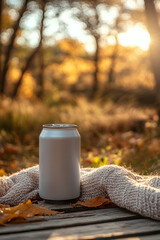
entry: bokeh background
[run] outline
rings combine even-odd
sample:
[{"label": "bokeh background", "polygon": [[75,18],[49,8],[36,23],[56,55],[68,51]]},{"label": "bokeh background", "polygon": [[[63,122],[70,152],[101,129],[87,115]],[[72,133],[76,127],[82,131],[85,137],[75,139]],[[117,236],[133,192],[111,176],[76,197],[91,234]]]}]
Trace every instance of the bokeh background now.
[{"label": "bokeh background", "polygon": [[107,164],[115,164],[124,166],[142,174],[153,174],[160,173],[160,62],[160,1],[142,0],[54,0],[0,0],[0,7],[0,176],[17,171],[22,168],[32,166],[38,163],[38,138],[42,128],[42,124],[51,123],[72,123],[77,124],[82,139],[81,167],[97,167]]}]

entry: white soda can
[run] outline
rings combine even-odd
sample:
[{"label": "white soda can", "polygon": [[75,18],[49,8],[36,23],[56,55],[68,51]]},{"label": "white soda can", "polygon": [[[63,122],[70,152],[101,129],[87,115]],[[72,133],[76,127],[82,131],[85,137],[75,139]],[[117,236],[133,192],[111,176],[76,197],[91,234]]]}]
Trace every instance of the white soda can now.
[{"label": "white soda can", "polygon": [[40,135],[39,140],[39,194],[41,198],[48,200],[66,200],[73,199],[79,197],[80,193],[80,136],[77,129],[77,125],[65,124],[47,124],[43,125],[43,129]]}]

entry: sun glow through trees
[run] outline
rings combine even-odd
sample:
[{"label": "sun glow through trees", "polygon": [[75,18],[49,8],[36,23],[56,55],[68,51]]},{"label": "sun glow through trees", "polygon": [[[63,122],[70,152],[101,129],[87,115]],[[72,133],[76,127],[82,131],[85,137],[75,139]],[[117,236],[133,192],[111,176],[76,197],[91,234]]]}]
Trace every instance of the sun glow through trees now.
[{"label": "sun glow through trees", "polygon": [[143,28],[139,26],[135,26],[130,28],[125,32],[120,34],[119,35],[119,41],[122,46],[130,46],[132,47],[137,46],[143,50],[145,51],[148,50],[150,43],[150,36],[148,32]]}]

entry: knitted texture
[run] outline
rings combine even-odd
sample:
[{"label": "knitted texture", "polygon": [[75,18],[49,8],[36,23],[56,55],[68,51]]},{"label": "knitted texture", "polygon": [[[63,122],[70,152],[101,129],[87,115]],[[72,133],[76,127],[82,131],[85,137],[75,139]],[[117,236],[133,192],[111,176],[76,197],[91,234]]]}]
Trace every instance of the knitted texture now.
[{"label": "knitted texture", "polygon": [[[85,169],[81,169],[80,175],[81,177],[81,191],[80,200],[84,201],[96,196],[102,196],[110,198],[117,206],[125,208],[129,210],[154,219],[160,220],[160,177],[156,176],[147,176],[149,177],[140,176],[129,171],[124,168],[113,165],[108,165],[89,171]],[[39,195],[38,196],[39,173],[39,167],[35,166],[21,171],[8,177],[0,177],[0,204],[6,204],[15,205],[28,199],[37,199]]]}]

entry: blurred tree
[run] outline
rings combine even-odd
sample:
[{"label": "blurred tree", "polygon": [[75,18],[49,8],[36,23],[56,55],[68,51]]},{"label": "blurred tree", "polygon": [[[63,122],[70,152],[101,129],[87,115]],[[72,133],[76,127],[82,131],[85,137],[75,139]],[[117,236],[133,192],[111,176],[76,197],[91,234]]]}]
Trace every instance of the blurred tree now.
[{"label": "blurred tree", "polygon": [[2,0],[0,2],[0,77],[1,79],[2,69],[2,44],[1,40],[2,26]]},{"label": "blurred tree", "polygon": [[[115,82],[115,69],[116,63],[118,56],[118,49],[119,45],[118,34],[124,30],[123,27],[124,29],[123,25],[120,25],[124,22],[123,17],[123,12],[125,12],[125,9],[123,3],[119,9],[117,16],[111,29],[109,35],[113,36],[115,40],[115,45],[114,43],[113,51],[111,55],[111,61],[110,68],[108,72],[108,83],[111,84]],[[104,95],[106,90],[108,89],[104,89]]]},{"label": "blurred tree", "polygon": [[102,3],[100,2],[102,1],[95,0],[91,0],[89,1],[71,1],[71,7],[73,7],[77,9],[79,11],[73,11],[75,12],[74,17],[75,17],[85,24],[85,30],[94,38],[95,44],[95,53],[93,58],[94,62],[93,82],[91,94],[91,98],[94,98],[98,90],[99,86],[98,77],[99,71],[100,45],[100,40],[101,36],[99,30],[101,23],[101,22],[98,9],[98,4]]},{"label": "blurred tree", "polygon": [[44,28],[45,11],[45,4],[42,0],[41,2],[42,18],[40,30],[40,34],[39,51],[39,74],[37,90],[37,96],[41,99],[43,98],[44,94],[44,66],[45,68],[44,63],[44,55],[43,46],[44,34],[43,36]]},{"label": "blurred tree", "polygon": [[6,77],[9,67],[9,62],[13,48],[14,42],[16,37],[17,31],[18,31],[20,22],[23,15],[26,10],[27,6],[27,4],[29,0],[25,0],[23,5],[19,13],[18,19],[16,21],[13,26],[13,34],[12,34],[6,51],[5,55],[5,59],[1,76],[0,83],[0,94],[4,94],[5,92],[6,81]]},{"label": "blurred tree", "polygon": [[[114,43],[113,51],[110,58],[111,60],[111,62],[110,67],[108,72],[107,81],[109,84],[114,83],[116,79],[115,75],[115,71],[116,63],[118,59],[119,39],[118,37],[119,33],[125,32],[127,28],[133,24],[134,25],[138,23],[143,23],[141,24],[145,25],[144,12],[141,8],[138,7],[134,9],[130,8],[126,5],[127,1],[121,1],[121,3],[119,3],[119,6],[117,16],[112,26],[110,26],[110,33],[107,35],[114,37],[115,41],[114,39],[115,45]],[[106,91],[107,93],[107,89],[104,89],[104,95]]]},{"label": "blurred tree", "polygon": [[151,38],[150,49],[150,55],[151,63],[155,81],[155,89],[157,105],[158,109],[159,120],[160,122],[160,28],[158,18],[158,14],[157,14],[155,6],[154,1],[146,0],[144,0],[146,17],[148,26],[148,30],[150,34]]},{"label": "blurred tree", "polygon": [[40,71],[39,77],[38,96],[41,97],[42,97],[43,93],[43,80],[44,82],[43,75],[43,70],[44,68],[42,48],[43,32],[44,23],[45,15],[45,4],[42,0],[40,3],[42,12],[42,15],[40,27],[40,38],[38,46],[34,49],[27,59],[26,63],[21,72],[21,74],[18,80],[15,85],[12,95],[12,97],[13,99],[17,97],[18,93],[19,90],[23,80],[24,75],[30,66],[34,58],[40,50],[40,58],[42,57],[42,59],[40,59]]},{"label": "blurred tree", "polygon": [[108,74],[108,83],[111,84],[115,82],[115,68],[116,62],[118,55],[118,48],[119,44],[117,35],[115,35],[115,43],[112,55],[111,56],[111,61],[110,68]]},{"label": "blurred tree", "polygon": [[[23,18],[15,36],[14,45],[11,50],[8,62],[9,70],[7,75],[8,83],[5,93],[12,93],[13,98],[17,96],[23,82],[24,75],[29,69],[32,79],[37,79],[37,86],[36,93],[39,98],[42,98],[44,91],[44,69],[47,77],[47,84],[49,83],[47,70],[50,69],[50,78],[54,84],[58,82],[69,82],[74,84],[79,92],[84,90],[85,94],[91,93],[92,99],[99,90],[106,88],[105,82],[114,83],[117,76],[117,68],[120,68],[122,61],[117,62],[120,57],[122,51],[125,59],[127,58],[125,51],[119,44],[118,39],[118,34],[133,25],[133,22],[144,22],[142,9],[139,10],[137,5],[137,9],[127,9],[126,1],[122,0],[84,0],[80,1],[76,0],[43,0],[43,3],[47,3],[45,9],[46,12],[45,37],[43,35],[43,17],[40,16],[38,6],[36,11],[34,6],[42,0],[32,0],[28,5]],[[71,22],[71,26],[73,22],[72,13],[77,21],[79,20],[81,26],[81,31],[85,30],[84,36],[88,35],[92,39],[95,44],[95,51],[92,53],[85,53],[80,56],[79,52],[80,46],[73,41],[68,41],[70,32],[70,27],[66,26]],[[12,81],[12,75],[8,74],[13,67],[17,67],[20,75]],[[36,41],[35,35],[28,37],[32,30],[33,33],[40,32],[40,41]],[[33,27],[26,24],[28,18],[35,22]],[[6,27],[5,32],[12,27],[14,19],[11,19],[10,27]],[[122,71],[127,68],[128,61],[126,59]],[[2,50],[4,52],[5,46],[8,50],[7,42],[9,38],[8,37]],[[129,73],[124,71],[124,77],[128,78]],[[33,48],[32,39],[33,43],[37,42],[37,47]],[[60,44],[55,44],[58,39],[62,39]],[[12,4],[11,9],[10,16],[14,13]],[[81,89],[76,82],[81,82]],[[110,36],[114,42],[109,42]],[[60,89],[64,88],[66,89],[62,83]],[[4,2],[8,4],[10,1],[5,0]],[[14,92],[12,88],[15,81]],[[66,46],[70,49],[66,51],[65,48]],[[32,60],[37,56],[36,61]],[[85,89],[85,82],[88,84]],[[58,31],[53,29],[57,27]],[[19,38],[19,29],[21,34]],[[130,67],[134,69],[135,65]],[[6,87],[6,79],[4,84]],[[53,27],[53,22],[56,23]],[[17,8],[15,12],[18,13]],[[3,57],[6,55],[3,53]],[[77,80],[81,78],[81,81]]]},{"label": "blurred tree", "polygon": [[[127,20],[123,16],[126,14],[130,15],[130,19],[133,12],[128,10],[125,6],[124,1],[118,0],[82,0],[84,1],[69,0],[70,4],[74,9],[73,14],[74,12],[74,17],[81,21],[84,25],[84,28],[89,35],[94,39],[95,45],[95,49],[93,58],[94,64],[93,81],[91,93],[91,98],[94,98],[99,89],[99,78],[100,72],[99,63],[101,59],[102,54],[100,54],[101,42],[111,36],[114,38],[115,42],[113,52],[110,57],[111,62],[109,70],[107,72],[107,80],[109,83],[114,82],[115,78],[114,71],[118,54],[118,44],[119,46],[118,38],[118,34],[123,31],[125,31],[126,23]],[[104,9],[107,15],[110,10],[114,10],[114,16],[111,21],[106,19],[102,16],[104,13]],[[106,44],[107,46],[107,41]]]}]

